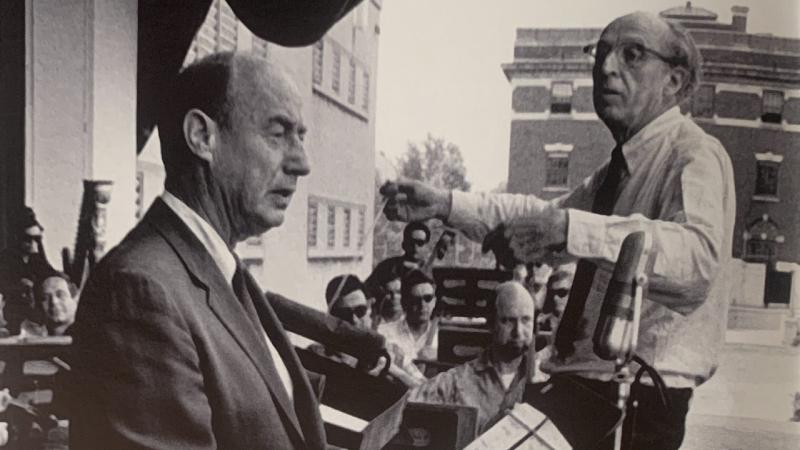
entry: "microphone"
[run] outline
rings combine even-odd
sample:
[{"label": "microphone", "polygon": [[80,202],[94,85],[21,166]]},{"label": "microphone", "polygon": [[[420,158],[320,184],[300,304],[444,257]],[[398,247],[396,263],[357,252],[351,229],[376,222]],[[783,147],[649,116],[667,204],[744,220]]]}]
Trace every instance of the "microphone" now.
[{"label": "microphone", "polygon": [[323,344],[328,347],[355,357],[371,366],[375,364],[380,356],[386,356],[385,343],[385,337],[373,331],[356,328],[347,322],[289,299],[279,294],[267,291],[265,295],[285,329]]},{"label": "microphone", "polygon": [[615,360],[621,357],[625,358],[633,351],[630,333],[633,332],[635,279],[638,266],[643,252],[645,241],[645,231],[632,232],[623,240],[615,267],[607,288],[593,337],[593,348],[596,355],[605,360]]}]

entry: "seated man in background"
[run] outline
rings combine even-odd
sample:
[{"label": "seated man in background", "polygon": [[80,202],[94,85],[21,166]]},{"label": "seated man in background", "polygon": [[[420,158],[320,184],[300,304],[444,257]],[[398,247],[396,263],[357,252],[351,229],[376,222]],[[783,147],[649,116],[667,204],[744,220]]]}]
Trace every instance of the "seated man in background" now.
[{"label": "seated man in background", "polygon": [[[357,276],[350,274],[334,277],[328,284],[326,290],[326,299],[330,314],[358,328],[367,330],[371,329],[370,307],[367,301],[364,285]],[[355,367],[358,363],[357,359],[351,356],[326,347],[320,343],[310,345],[308,349],[318,354]]]},{"label": "seated man in background", "polygon": [[478,429],[481,434],[504,416],[506,410],[521,401],[528,375],[527,353],[533,339],[534,303],[528,291],[519,283],[514,280],[500,284],[496,289],[497,295],[495,305],[494,318],[489,318],[492,325],[492,343],[478,358],[439,374],[411,392],[408,401],[442,404],[453,404],[476,407],[478,411]]},{"label": "seated man in background", "polygon": [[44,323],[48,336],[61,336],[67,334],[69,327],[74,323],[78,302],[78,292],[77,287],[65,273],[55,272],[35,286],[35,296],[38,308],[43,314]]},{"label": "seated man in background", "polygon": [[406,225],[403,232],[402,248],[404,252],[402,255],[391,257],[384,260],[377,264],[367,281],[368,286],[373,283],[372,276],[392,272],[397,273],[401,277],[413,269],[422,269],[425,262],[425,258],[420,251],[421,248],[427,245],[430,240],[431,234],[430,230],[424,222],[411,222]]},{"label": "seated man in background", "polygon": [[422,376],[412,361],[417,358],[434,359],[437,353],[438,341],[438,325],[432,317],[436,302],[434,284],[432,279],[419,270],[412,270],[403,277],[401,284],[402,307],[405,313],[405,319],[385,324],[378,327],[378,332],[386,338],[388,344],[394,345],[390,350],[392,358],[392,363],[414,375]]},{"label": "seated man in background", "polygon": [[404,315],[401,300],[401,277],[399,269],[395,267],[385,266],[383,272],[373,271],[366,284],[367,290],[375,300],[372,310],[373,314],[372,316],[373,328],[376,329],[383,324],[395,322],[404,319]]},{"label": "seated man in background", "polygon": [[77,287],[66,274],[54,271],[34,285],[35,312],[32,316],[25,319],[21,325],[21,333],[32,336],[62,336],[67,334],[68,328],[74,323],[78,304],[78,291]]}]

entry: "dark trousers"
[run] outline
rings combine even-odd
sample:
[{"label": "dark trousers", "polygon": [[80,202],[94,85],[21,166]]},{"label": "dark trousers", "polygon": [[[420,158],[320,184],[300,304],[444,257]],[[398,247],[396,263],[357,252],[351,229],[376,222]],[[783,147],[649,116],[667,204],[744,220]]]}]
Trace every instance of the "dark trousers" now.
[{"label": "dark trousers", "polygon": [[[615,382],[605,382],[569,375],[553,376],[549,382],[532,384],[526,392],[526,400],[551,418],[564,436],[576,449],[591,449],[610,450],[614,448],[614,435],[611,430],[621,416],[616,406],[619,385]],[[665,394],[669,400],[669,408],[664,405],[655,387],[639,384],[632,387],[623,425],[622,449],[645,450],[672,450],[679,449],[685,435],[685,420],[692,394],[692,389],[667,388]]]}]

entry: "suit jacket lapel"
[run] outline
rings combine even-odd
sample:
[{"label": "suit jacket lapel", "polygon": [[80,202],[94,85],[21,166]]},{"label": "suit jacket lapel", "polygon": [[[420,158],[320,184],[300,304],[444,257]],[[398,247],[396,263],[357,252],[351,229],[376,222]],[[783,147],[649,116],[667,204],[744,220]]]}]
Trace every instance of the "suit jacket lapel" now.
[{"label": "suit jacket lapel", "polygon": [[245,271],[245,277],[249,293],[254,302],[263,327],[266,331],[271,341],[278,351],[291,376],[294,387],[294,409],[296,417],[300,418],[300,425],[309,448],[325,448],[326,441],[323,424],[319,411],[319,405],[305,370],[301,363],[278,318],[267,299],[249,273]]},{"label": "suit jacket lapel", "polygon": [[[263,336],[253,325],[233,291],[229,281],[225,280],[216,263],[197,238],[171,209],[158,198],[143,220],[154,226],[176,252],[184,263],[190,275],[206,292],[206,300],[209,307],[255,366],[271,393],[276,404],[287,423],[287,429],[292,428],[298,439],[303,440],[303,433],[288,395],[278,375]],[[273,335],[269,333],[270,328],[265,326],[269,336],[285,361],[287,359],[276,343]],[[262,297],[254,297],[254,304],[264,303]],[[249,285],[253,282],[246,273]]]}]

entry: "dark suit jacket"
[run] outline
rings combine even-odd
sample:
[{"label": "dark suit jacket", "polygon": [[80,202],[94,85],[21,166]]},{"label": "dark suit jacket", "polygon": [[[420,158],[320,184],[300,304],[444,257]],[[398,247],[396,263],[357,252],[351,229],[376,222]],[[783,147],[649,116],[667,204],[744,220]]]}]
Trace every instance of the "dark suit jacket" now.
[{"label": "dark suit jacket", "polygon": [[159,198],[129,235],[94,268],[82,296],[72,331],[74,339],[73,378],[80,400],[72,404],[72,449],[198,449],[325,448],[325,435],[316,399],[307,376],[275,314],[252,278],[246,278],[264,329],[283,358],[294,382],[294,400],[292,404],[276,373],[261,330],[254,326],[215,262],[184,223]]}]

